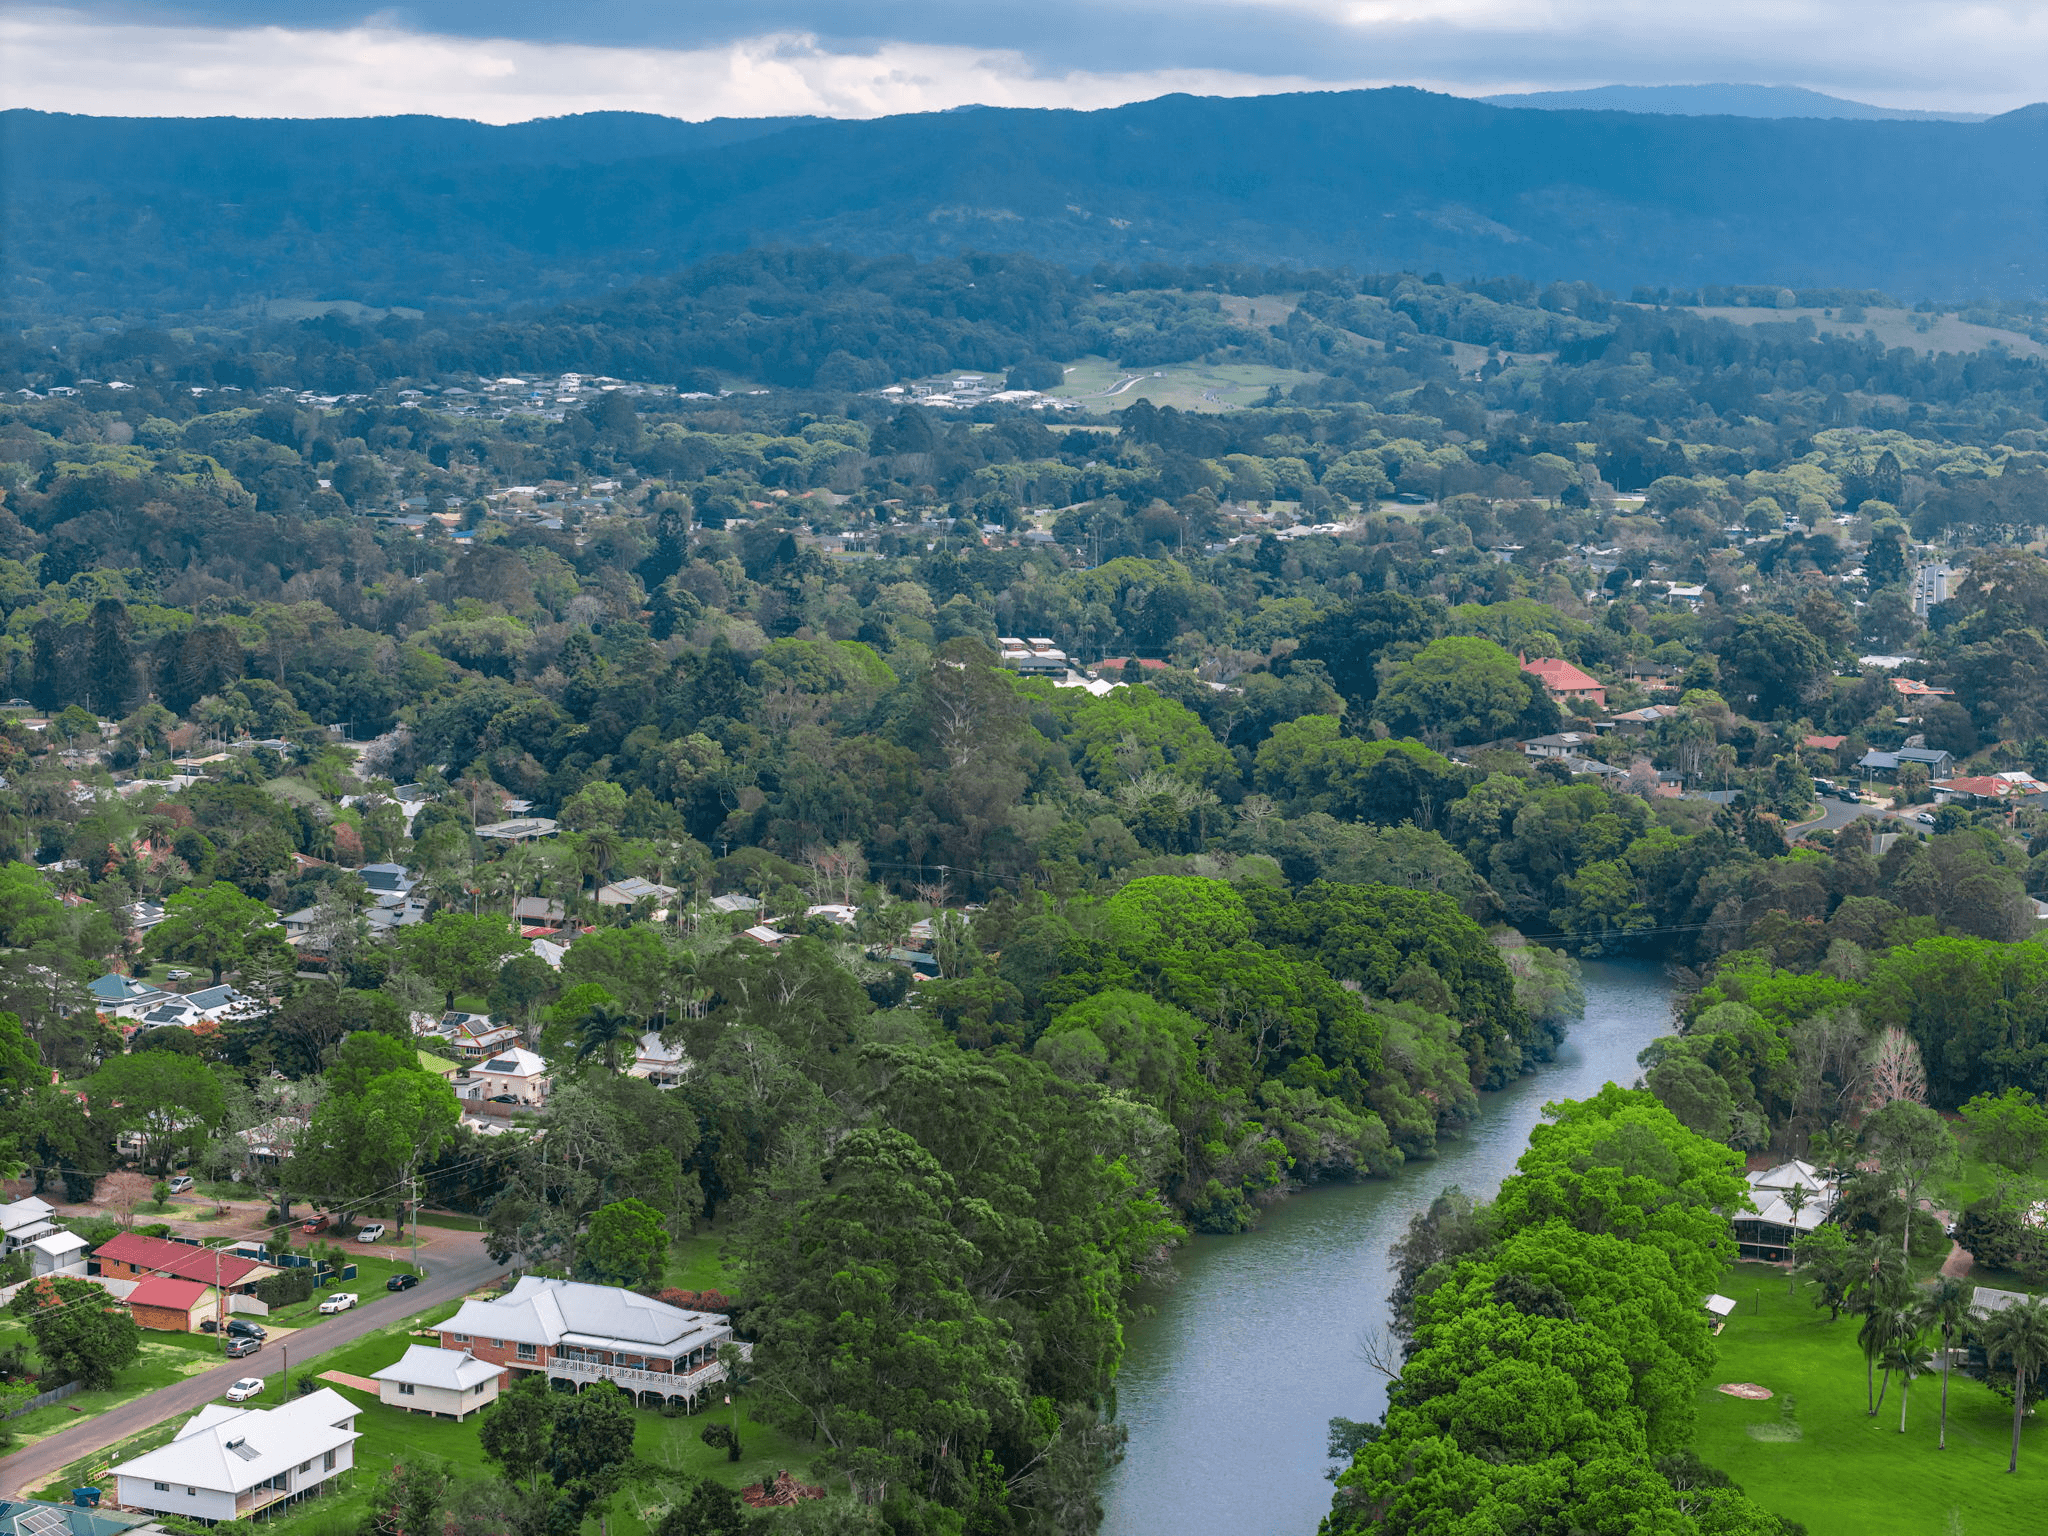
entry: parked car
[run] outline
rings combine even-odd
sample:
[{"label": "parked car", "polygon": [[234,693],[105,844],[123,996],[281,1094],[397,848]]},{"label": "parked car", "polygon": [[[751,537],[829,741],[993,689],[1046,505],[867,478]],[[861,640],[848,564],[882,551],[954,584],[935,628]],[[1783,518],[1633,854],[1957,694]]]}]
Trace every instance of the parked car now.
[{"label": "parked car", "polygon": [[1837,799],[1849,803],[1861,803],[1861,796],[1854,788],[1842,787],[1836,791]]},{"label": "parked car", "polygon": [[357,1305],[359,1301],[359,1295],[355,1293],[333,1293],[319,1304],[318,1312],[324,1315],[329,1315],[341,1313]]},{"label": "parked car", "polygon": [[397,1274],[388,1278],[386,1282],[386,1290],[394,1292],[407,1290],[419,1285],[419,1277],[408,1274]]},{"label": "parked car", "polygon": [[264,1388],[263,1378],[253,1377],[240,1378],[228,1388],[225,1396],[229,1402],[242,1402],[261,1394]]},{"label": "parked car", "polygon": [[502,1094],[491,1096],[488,1102],[509,1105],[517,1105],[522,1102],[517,1096],[509,1094]]},{"label": "parked car", "polygon": [[240,1358],[257,1353],[262,1347],[262,1339],[245,1337],[230,1337],[225,1344],[225,1353],[228,1358]]},{"label": "parked car", "polygon": [[385,1224],[380,1222],[375,1222],[364,1225],[357,1233],[356,1240],[363,1243],[376,1243],[384,1237],[387,1229]]},{"label": "parked car", "polygon": [[179,1174],[168,1179],[168,1191],[173,1194],[180,1194],[192,1191],[195,1186],[195,1180],[191,1175]]},{"label": "parked car", "polygon": [[191,979],[193,973],[187,969],[174,969],[166,971],[166,979],[170,981],[180,981]]},{"label": "parked car", "polygon": [[1918,814],[1913,818],[1917,823],[1930,826],[1934,825],[1936,818],[1931,812],[1923,812]]},{"label": "parked car", "polygon": [[331,1217],[325,1213],[308,1218],[301,1226],[302,1233],[310,1235],[325,1232],[332,1224]]},{"label": "parked car", "polygon": [[240,1317],[230,1317],[227,1323],[227,1331],[231,1336],[261,1340],[267,1338],[267,1331],[261,1326]]}]

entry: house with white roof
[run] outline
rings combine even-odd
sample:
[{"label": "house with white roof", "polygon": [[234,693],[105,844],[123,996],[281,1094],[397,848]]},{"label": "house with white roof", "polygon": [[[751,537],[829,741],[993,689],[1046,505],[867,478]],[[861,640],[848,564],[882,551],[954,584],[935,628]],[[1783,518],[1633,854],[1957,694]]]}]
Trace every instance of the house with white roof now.
[{"label": "house with white roof", "polygon": [[32,1278],[50,1275],[84,1276],[87,1271],[87,1252],[90,1246],[86,1239],[66,1230],[57,1230],[35,1238],[27,1244]]},{"label": "house with white roof", "polygon": [[383,1404],[411,1412],[461,1420],[497,1400],[501,1373],[499,1366],[477,1360],[473,1353],[414,1344],[397,1363],[371,1374],[379,1384],[379,1398]]},{"label": "house with white roof", "polygon": [[547,1062],[538,1054],[522,1047],[513,1047],[470,1069],[456,1080],[454,1087],[457,1098],[475,1101],[488,1101],[509,1095],[520,1104],[538,1108],[545,1104],[551,1085]]},{"label": "house with white roof", "polygon": [[36,1196],[28,1197],[0,1206],[0,1257],[9,1256],[39,1239],[56,1233],[60,1230],[54,1219],[54,1207]]},{"label": "house with white roof", "polygon": [[271,1409],[212,1404],[197,1413],[168,1444],[112,1468],[119,1503],[125,1507],[212,1521],[240,1519],[313,1496],[352,1468],[357,1408],[334,1390],[324,1389]]},{"label": "house with white roof", "polygon": [[576,1388],[605,1379],[632,1393],[642,1406],[686,1405],[727,1375],[717,1352],[734,1337],[725,1315],[679,1308],[621,1288],[528,1275],[495,1301],[466,1300],[455,1315],[438,1325],[443,1349],[468,1353],[500,1367],[505,1382],[516,1372],[542,1372],[550,1381]]},{"label": "house with white roof", "polygon": [[634,1062],[628,1069],[627,1075],[647,1080],[659,1089],[679,1086],[691,1065],[681,1044],[664,1043],[659,1032],[649,1031],[641,1035],[637,1043]]},{"label": "house with white roof", "polygon": [[1789,1258],[1794,1240],[1821,1227],[1831,1216],[1839,1197],[1838,1187],[1811,1164],[1797,1159],[1747,1176],[1753,1211],[1737,1212],[1732,1219],[1739,1257],[1779,1263]]},{"label": "house with white roof", "polygon": [[644,900],[652,901],[659,907],[666,907],[677,895],[677,889],[636,876],[630,876],[600,887],[596,894],[597,904],[607,907],[630,907]]}]

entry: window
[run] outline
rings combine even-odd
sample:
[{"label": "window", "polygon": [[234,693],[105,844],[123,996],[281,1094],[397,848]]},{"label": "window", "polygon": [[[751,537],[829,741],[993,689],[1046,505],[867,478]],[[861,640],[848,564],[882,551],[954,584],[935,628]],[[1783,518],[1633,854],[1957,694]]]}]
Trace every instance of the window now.
[{"label": "window", "polygon": [[298,1472],[302,1474],[310,1472],[312,1467],[312,1462],[310,1460],[299,1466]]},{"label": "window", "polygon": [[505,1341],[501,1338],[494,1338],[490,1340],[491,1346],[497,1348],[503,1348]]},{"label": "window", "polygon": [[198,1493],[196,1487],[187,1486],[186,1490],[187,1496],[196,1497]]},{"label": "window", "polygon": [[325,1455],[323,1461],[323,1471],[333,1472],[337,1465],[337,1451],[329,1450]]},{"label": "window", "polygon": [[471,1336],[465,1333],[455,1332],[457,1333],[451,1333],[450,1338],[453,1343],[466,1345],[471,1342]]},{"label": "window", "polygon": [[534,1361],[537,1357],[536,1345],[522,1342],[517,1345],[517,1358],[526,1361]]},{"label": "window", "polygon": [[152,1488],[156,1491],[168,1492],[170,1485],[164,1482],[154,1482]]},{"label": "window", "polygon": [[415,1395],[415,1385],[410,1383],[398,1383],[398,1395]]}]

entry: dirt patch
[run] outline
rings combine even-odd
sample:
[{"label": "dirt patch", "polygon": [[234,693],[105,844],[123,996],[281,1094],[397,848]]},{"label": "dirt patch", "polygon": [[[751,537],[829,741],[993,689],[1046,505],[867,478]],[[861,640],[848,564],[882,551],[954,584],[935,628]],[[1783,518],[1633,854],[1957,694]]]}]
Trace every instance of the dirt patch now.
[{"label": "dirt patch", "polygon": [[1718,1385],[1717,1389],[1720,1393],[1747,1400],[1761,1401],[1771,1399],[1774,1395],[1772,1390],[1753,1383],[1731,1383]]}]

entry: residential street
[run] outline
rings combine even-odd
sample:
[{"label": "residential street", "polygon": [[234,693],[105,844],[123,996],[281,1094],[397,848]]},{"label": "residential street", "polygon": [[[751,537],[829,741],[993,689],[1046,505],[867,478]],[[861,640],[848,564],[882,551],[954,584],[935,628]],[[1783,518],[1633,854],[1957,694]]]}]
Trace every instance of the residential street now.
[{"label": "residential street", "polygon": [[[294,1371],[325,1352],[476,1289],[504,1273],[484,1250],[480,1234],[426,1228],[422,1233],[422,1263],[428,1275],[417,1288],[399,1293],[381,1292],[350,1311],[294,1332],[286,1343],[271,1342],[254,1356],[229,1361],[88,1419],[0,1459],[0,1496],[23,1497],[48,1483],[65,1466],[93,1452],[115,1444],[166,1419],[192,1412],[218,1397],[232,1381],[247,1374],[275,1378],[289,1360]],[[283,1399],[276,1381],[255,1406],[274,1406]]]}]

